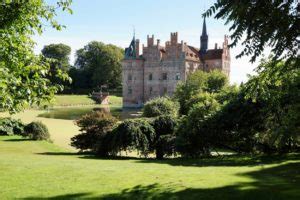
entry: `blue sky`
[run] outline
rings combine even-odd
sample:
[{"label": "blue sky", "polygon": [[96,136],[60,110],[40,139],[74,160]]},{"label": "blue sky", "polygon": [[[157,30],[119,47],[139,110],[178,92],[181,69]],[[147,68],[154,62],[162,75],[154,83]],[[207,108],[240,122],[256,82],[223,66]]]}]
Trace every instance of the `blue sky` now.
[{"label": "blue sky", "polygon": [[[170,38],[170,32],[178,32],[179,36],[179,40],[183,40],[189,44],[198,47],[200,46],[200,37],[203,19],[201,17],[203,10],[213,4],[214,0],[73,0],[72,9],[74,13],[71,15],[67,13],[58,13],[57,19],[61,24],[66,25],[67,28],[61,31],[56,31],[48,27],[41,36],[36,35],[34,38],[37,44],[35,50],[38,54],[43,46],[52,43],[64,43],[72,47],[71,62],[74,62],[74,52],[93,40],[114,44],[123,48],[129,45],[133,34],[133,25],[136,30],[136,37],[140,39],[142,44],[146,44],[147,35],[155,34],[155,39],[161,39],[162,44]],[[231,83],[238,83],[247,81],[247,74],[252,73],[252,71],[257,65],[257,63],[252,64],[248,62],[250,58],[235,59],[235,56],[241,51],[242,47],[238,46],[231,50],[231,76],[230,74]],[[225,35],[229,33],[228,30],[229,27],[224,25],[224,21],[211,18],[206,20],[209,37],[209,48],[213,48],[215,43],[221,46]],[[49,4],[55,2],[55,0],[48,0]]]}]

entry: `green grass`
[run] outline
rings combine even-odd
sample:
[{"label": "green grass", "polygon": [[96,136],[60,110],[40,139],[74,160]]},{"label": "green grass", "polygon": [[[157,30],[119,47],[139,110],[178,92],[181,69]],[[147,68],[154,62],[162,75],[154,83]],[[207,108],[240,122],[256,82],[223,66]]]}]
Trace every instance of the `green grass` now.
[{"label": "green grass", "polygon": [[95,158],[87,155],[80,155],[63,150],[50,143],[23,140],[16,136],[10,137],[0,136],[0,195],[1,199],[19,198],[24,199],[39,199],[48,198],[57,199],[84,198],[107,199],[257,199],[300,199],[300,154],[294,154],[279,156],[252,157],[246,156],[231,156],[220,158],[197,160],[193,159],[189,160],[177,159],[160,161],[140,159],[116,159],[112,160]]},{"label": "green grass", "polygon": [[111,114],[119,119],[123,119],[134,118],[138,115],[131,115],[133,114],[137,114],[138,110],[139,112],[141,110],[134,109],[126,110],[122,110],[122,108],[118,107],[94,107],[96,106],[90,107],[85,107],[87,106],[83,107],[73,107],[59,108],[55,108],[43,113],[39,114],[38,117],[48,118],[59,119],[75,120],[78,119],[84,115],[90,113],[94,110],[102,110],[105,112],[110,112]]},{"label": "green grass", "polygon": [[[95,104],[95,100],[94,102],[88,95],[56,95],[55,98],[51,104],[53,106],[66,106],[83,105],[91,105]],[[115,106],[122,106],[122,97],[112,96],[110,96],[110,105]]]}]

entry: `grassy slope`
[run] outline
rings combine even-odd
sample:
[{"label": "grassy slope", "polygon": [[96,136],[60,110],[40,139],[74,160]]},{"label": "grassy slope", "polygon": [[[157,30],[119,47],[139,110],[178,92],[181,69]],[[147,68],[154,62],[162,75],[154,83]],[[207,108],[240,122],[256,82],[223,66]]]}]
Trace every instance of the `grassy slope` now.
[{"label": "grassy slope", "polygon": [[0,193],[1,199],[22,198],[37,199],[53,197],[53,199],[99,197],[105,199],[144,199],[148,198],[163,199],[179,198],[186,199],[229,199],[300,199],[300,155],[294,155],[279,157],[252,158],[246,157],[232,157],[220,159],[200,160],[170,160],[160,161],[136,159],[120,160],[106,160],[65,152],[51,144],[45,142],[23,141],[16,137],[8,137],[0,136]]}]

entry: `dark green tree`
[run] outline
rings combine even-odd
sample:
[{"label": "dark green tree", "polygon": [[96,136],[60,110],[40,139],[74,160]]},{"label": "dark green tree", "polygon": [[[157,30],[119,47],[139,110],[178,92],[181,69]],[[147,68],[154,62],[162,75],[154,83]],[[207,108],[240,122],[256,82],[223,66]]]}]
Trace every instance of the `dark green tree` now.
[{"label": "dark green tree", "polygon": [[68,72],[70,68],[69,57],[71,52],[71,48],[67,45],[63,44],[49,44],[51,45],[47,45],[42,49],[42,53],[44,57],[48,58],[50,63],[50,67],[49,78],[53,84],[56,84],[65,85],[66,83],[60,79],[58,75],[63,72],[66,73]]},{"label": "dark green tree", "polygon": [[[300,31],[300,20],[299,15],[300,5],[298,1],[292,0],[266,0],[262,1],[258,0],[219,0],[204,13],[204,16],[209,16],[213,15],[217,19],[226,19],[226,24],[230,24],[229,30],[232,31],[230,37],[232,40],[231,47],[237,45],[240,41],[244,48],[241,53],[237,57],[245,55],[251,56],[251,61],[254,62],[257,57],[261,55],[263,51],[267,46],[271,47],[271,51],[275,55],[274,59],[283,58],[293,59],[298,57],[298,47]],[[243,35],[247,35],[244,39]],[[300,65],[293,65],[296,67]]]},{"label": "dark green tree", "polygon": [[75,65],[86,72],[89,81],[88,84],[90,88],[97,88],[101,85],[108,85],[112,89],[117,87],[121,85],[121,60],[123,59],[124,51],[120,48],[113,45],[106,45],[101,42],[93,41],[88,44],[82,49],[79,49],[76,53],[76,60]]}]

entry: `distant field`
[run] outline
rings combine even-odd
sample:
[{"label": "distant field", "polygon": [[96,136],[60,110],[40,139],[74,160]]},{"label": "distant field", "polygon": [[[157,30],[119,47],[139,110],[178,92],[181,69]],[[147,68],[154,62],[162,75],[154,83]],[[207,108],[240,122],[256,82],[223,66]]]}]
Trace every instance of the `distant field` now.
[{"label": "distant field", "polygon": [[24,140],[16,136],[0,136],[0,200],[20,198],[25,199],[123,199],[159,199],[163,200],[168,199],[223,199],[250,199],[261,200],[292,199],[300,199],[300,154],[295,154],[279,156],[252,157],[248,156],[231,156],[209,159],[173,159],[160,161],[149,159],[133,159],[129,158],[109,159],[101,159],[85,155],[81,155],[63,150],[50,143]]},{"label": "distant field", "polygon": [[[51,105],[54,106],[65,106],[84,105],[91,105],[95,104],[95,100],[94,102],[88,95],[56,95]],[[110,105],[113,106],[122,106],[122,97],[112,96],[110,96]]]}]

